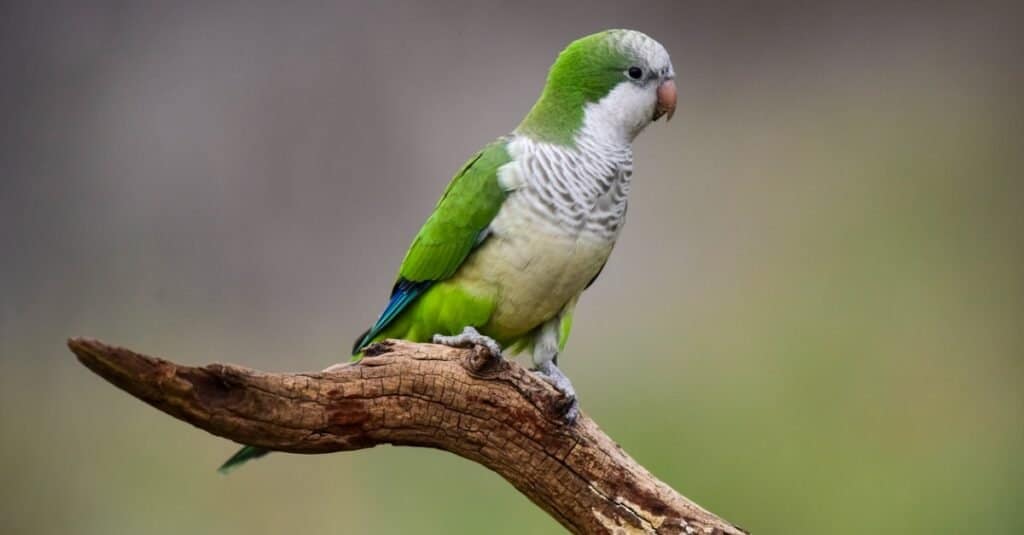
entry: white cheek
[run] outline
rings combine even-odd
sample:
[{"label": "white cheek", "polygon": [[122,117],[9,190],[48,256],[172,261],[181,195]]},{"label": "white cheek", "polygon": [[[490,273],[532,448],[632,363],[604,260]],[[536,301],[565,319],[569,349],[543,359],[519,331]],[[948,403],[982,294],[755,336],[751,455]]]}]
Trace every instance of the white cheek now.
[{"label": "white cheek", "polygon": [[585,109],[584,128],[608,136],[631,142],[639,132],[651,122],[656,104],[656,93],[652,84],[640,85],[629,83],[621,83],[600,101],[588,104]]}]

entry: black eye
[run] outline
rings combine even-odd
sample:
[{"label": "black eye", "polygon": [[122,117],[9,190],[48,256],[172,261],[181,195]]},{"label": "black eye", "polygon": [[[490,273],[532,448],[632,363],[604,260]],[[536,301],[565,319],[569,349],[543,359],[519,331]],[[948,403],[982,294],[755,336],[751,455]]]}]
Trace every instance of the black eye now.
[{"label": "black eye", "polygon": [[628,68],[627,73],[629,77],[635,80],[639,80],[643,75],[643,70],[636,66],[632,66]]}]

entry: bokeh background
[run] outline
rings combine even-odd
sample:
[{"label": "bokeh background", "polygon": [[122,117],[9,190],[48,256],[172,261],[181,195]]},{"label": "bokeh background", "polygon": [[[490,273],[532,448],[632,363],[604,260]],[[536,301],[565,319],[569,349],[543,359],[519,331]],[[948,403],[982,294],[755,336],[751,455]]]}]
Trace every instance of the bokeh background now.
[{"label": "bokeh background", "polygon": [[609,2],[553,5],[547,2],[361,3],[4,2],[0,8],[0,353],[0,533],[312,533],[558,533],[560,527],[494,474],[444,452],[388,447],[331,456],[273,455],[224,478],[213,470],[236,446],[173,420],[111,387],[76,363],[63,344],[68,335],[92,336],[189,363],[227,361],[278,371],[316,370],[346,358],[350,342],[380,311],[406,246],[458,165],[482,144],[511,130],[539,94],[549,63],[569,40],[610,26],[640,29],[660,40],[672,54],[681,92],[675,121],[655,124],[638,139],[630,220],[606,271],[584,298],[564,362],[588,412],[639,461],[678,490],[755,533],[1024,533],[1024,328],[1024,188],[1022,184],[1022,20],[1013,4],[911,5],[889,3]]}]

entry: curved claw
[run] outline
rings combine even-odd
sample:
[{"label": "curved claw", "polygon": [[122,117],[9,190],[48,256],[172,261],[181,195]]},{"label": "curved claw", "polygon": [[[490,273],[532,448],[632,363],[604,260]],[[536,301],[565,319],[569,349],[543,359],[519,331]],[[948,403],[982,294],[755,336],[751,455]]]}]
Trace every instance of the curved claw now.
[{"label": "curved claw", "polygon": [[563,398],[557,405],[560,414],[570,426],[578,419],[580,413],[579,402],[573,386],[568,378],[553,362],[549,361],[538,365],[536,372],[541,378],[550,384],[558,391],[562,394]]},{"label": "curved claw", "polygon": [[574,395],[572,396],[567,396],[560,405],[559,408],[562,409],[562,416],[566,421],[570,425],[574,424],[578,418],[580,414],[579,402],[577,397]]}]

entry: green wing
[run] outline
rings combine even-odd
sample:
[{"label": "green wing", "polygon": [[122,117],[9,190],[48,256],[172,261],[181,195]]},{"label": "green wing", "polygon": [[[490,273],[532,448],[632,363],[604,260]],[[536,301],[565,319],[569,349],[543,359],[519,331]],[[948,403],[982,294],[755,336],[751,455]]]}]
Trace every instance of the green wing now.
[{"label": "green wing", "polygon": [[497,169],[511,160],[506,150],[507,141],[502,139],[487,146],[468,161],[450,182],[435,209],[416,236],[406,254],[399,271],[399,278],[412,282],[444,280],[453,274],[477,244],[481,236],[497,213],[506,196],[497,180]]},{"label": "green wing", "polygon": [[511,159],[506,149],[508,139],[499,139],[476,154],[462,167],[449,184],[434,210],[414,239],[403,261],[388,304],[373,326],[357,339],[353,347],[353,355],[357,354],[435,282],[451,277],[469,254],[482,240],[489,225],[498,212],[506,196],[498,181],[497,170]]}]

